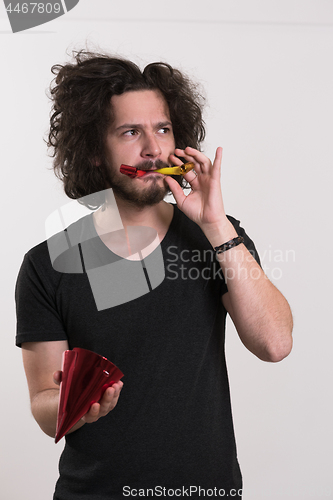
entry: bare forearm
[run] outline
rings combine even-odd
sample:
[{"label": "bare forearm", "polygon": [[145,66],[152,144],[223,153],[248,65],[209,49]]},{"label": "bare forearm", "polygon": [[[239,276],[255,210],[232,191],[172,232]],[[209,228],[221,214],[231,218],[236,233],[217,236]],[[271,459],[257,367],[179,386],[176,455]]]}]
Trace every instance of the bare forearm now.
[{"label": "bare forearm", "polygon": [[[31,410],[34,417],[38,424],[45,434],[51,437],[55,437],[56,429],[57,418],[59,399],[59,389],[47,389],[36,394],[31,402]],[[84,425],[84,421],[80,421],[68,432],[70,433],[76,430]]]},{"label": "bare forearm", "polygon": [[[29,389],[32,413],[35,419],[43,431],[50,437],[55,437],[56,431],[59,398],[62,373],[59,369],[64,351],[68,349],[68,345],[67,341],[51,341],[49,342],[37,342],[23,343],[22,348],[23,358]],[[105,391],[100,401],[92,404],[87,412],[67,433],[72,433],[81,427],[86,423],[91,423],[96,421],[102,416],[104,416],[116,406],[123,383],[120,381],[114,384]]]},{"label": "bare forearm", "polygon": [[228,289],[227,307],[241,339],[245,346],[262,360],[269,361],[279,361],[288,355],[292,346],[292,318],[289,306],[285,298],[268,279],[262,270],[242,244],[239,248],[231,249],[229,255],[225,255],[221,264],[226,277]]},{"label": "bare forearm", "polygon": [[[50,437],[55,437],[56,431],[57,418],[59,399],[59,389],[55,388],[51,388],[38,392],[31,400],[31,408],[33,416],[43,431]],[[69,434],[77,430],[87,423],[92,423],[96,421],[101,417],[106,415],[116,406],[123,384],[121,380],[106,389],[102,397],[99,402],[92,403],[88,412],[66,433]]]},{"label": "bare forearm", "polygon": [[[280,293],[269,281],[243,244],[228,250],[220,257],[220,264],[227,281],[229,293],[224,294],[223,303],[233,319],[239,335],[244,344],[261,359],[276,361],[283,358],[290,352],[292,323],[291,314],[288,304]],[[188,147],[184,150],[175,148],[175,155],[170,155],[170,159],[176,164],[181,161],[177,156],[194,163],[194,170],[184,175],[191,187],[191,193],[186,196],[177,182],[169,177],[165,179],[173,194],[179,208],[194,222],[198,224],[214,248],[238,236],[235,229],[225,214],[220,183],[222,148],[217,148],[213,164],[201,151]],[[256,278],[252,277],[256,272]]]},{"label": "bare forearm", "polygon": [[[267,361],[279,361],[289,354],[292,346],[292,317],[289,305],[283,296],[269,280],[245,246],[242,244],[219,255],[218,258],[229,290],[223,301],[237,329],[239,336],[246,347],[261,359]],[[236,232],[232,226],[226,223],[224,227],[210,234],[210,241],[214,247],[237,236]]]}]

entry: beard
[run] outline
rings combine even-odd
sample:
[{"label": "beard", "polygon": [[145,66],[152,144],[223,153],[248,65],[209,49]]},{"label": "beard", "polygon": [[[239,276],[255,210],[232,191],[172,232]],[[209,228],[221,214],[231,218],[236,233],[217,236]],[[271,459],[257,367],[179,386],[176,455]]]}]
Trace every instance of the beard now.
[{"label": "beard", "polygon": [[[117,171],[107,163],[109,175],[109,184],[116,196],[134,205],[138,208],[142,208],[155,205],[162,201],[169,191],[169,187],[164,180],[162,186],[160,177],[158,174],[154,175],[147,176],[147,178],[141,177],[140,180],[133,179]],[[135,165],[136,168],[143,170],[150,170],[153,168],[166,168],[170,166],[161,160],[157,160],[156,162],[148,161]]]}]

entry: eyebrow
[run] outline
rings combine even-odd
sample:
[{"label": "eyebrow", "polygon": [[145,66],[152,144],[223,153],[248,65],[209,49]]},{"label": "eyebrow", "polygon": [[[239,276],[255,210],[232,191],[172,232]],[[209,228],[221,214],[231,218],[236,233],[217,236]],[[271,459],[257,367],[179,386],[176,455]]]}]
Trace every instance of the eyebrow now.
[{"label": "eyebrow", "polygon": [[[135,124],[127,123],[129,124],[124,124],[120,126],[115,129],[117,131],[125,129],[129,129],[127,130],[133,129],[142,128],[142,124]],[[156,128],[159,129],[167,126],[171,126],[172,128],[172,124],[170,121],[166,121],[164,122],[160,122],[156,124]]]}]

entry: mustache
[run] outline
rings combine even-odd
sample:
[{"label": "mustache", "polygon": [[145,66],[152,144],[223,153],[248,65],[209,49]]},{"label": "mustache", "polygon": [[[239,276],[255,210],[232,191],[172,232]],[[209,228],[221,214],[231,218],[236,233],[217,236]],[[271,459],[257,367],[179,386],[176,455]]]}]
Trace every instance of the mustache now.
[{"label": "mustache", "polygon": [[150,160],[146,160],[138,164],[137,164],[133,166],[140,170],[151,170],[155,169],[166,168],[170,167],[170,165],[166,163],[159,159],[155,161],[156,162]]}]

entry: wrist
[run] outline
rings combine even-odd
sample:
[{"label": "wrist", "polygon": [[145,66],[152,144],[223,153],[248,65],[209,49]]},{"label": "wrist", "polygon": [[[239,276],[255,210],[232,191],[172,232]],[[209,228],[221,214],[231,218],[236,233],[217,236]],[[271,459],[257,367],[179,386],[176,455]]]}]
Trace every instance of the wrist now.
[{"label": "wrist", "polygon": [[202,230],[212,246],[214,248],[221,245],[238,236],[237,232],[231,222],[226,218],[225,219],[217,223],[208,224],[201,227]]},{"label": "wrist", "polygon": [[217,256],[218,256],[227,251],[232,249],[241,244],[244,243],[244,239],[242,236],[238,236],[234,238],[225,243],[214,248],[215,251]]}]

